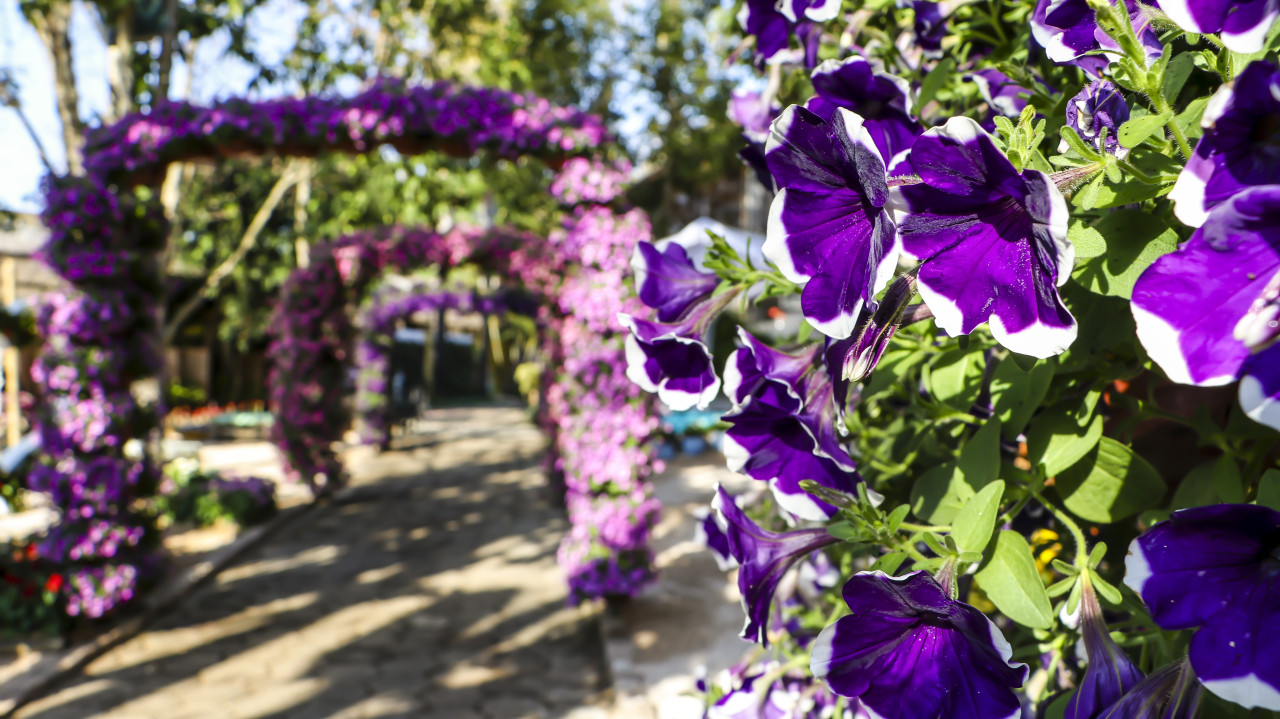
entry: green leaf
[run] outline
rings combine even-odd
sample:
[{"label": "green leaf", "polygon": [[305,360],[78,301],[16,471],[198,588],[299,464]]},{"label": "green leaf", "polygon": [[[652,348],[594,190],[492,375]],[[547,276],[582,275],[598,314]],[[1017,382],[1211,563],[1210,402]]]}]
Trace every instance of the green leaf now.
[{"label": "green leaf", "polygon": [[907,557],[906,552],[891,552],[879,558],[871,565],[870,570],[873,571],[879,570],[889,575],[894,575]]},{"label": "green leaf", "polygon": [[1053,477],[1078,462],[1096,446],[1102,435],[1103,425],[1102,416],[1092,413],[1100,394],[1095,392],[1089,395],[1083,403],[1064,403],[1054,406],[1035,418],[1027,435],[1028,459],[1033,466],[1040,466],[1045,477]]},{"label": "green leaf", "polygon": [[1130,298],[1137,279],[1156,259],[1176,249],[1178,238],[1177,233],[1149,213],[1139,210],[1123,209],[1109,213],[1094,226],[1107,240],[1107,252],[1102,256],[1087,260],[1078,266],[1073,276],[1081,285],[1098,294]]},{"label": "green leaf", "polygon": [[859,541],[862,536],[862,532],[847,521],[842,521],[831,524],[827,526],[827,532],[833,537],[842,541]]},{"label": "green leaf", "polygon": [[1156,114],[1150,114],[1130,119],[1121,126],[1118,133],[1118,140],[1121,146],[1128,148],[1135,148],[1167,123],[1173,116],[1172,111]]},{"label": "green leaf", "polygon": [[1160,505],[1166,491],[1165,484],[1153,467],[1125,445],[1109,437],[1103,437],[1096,448],[1085,458],[1057,476],[1055,486],[1067,509],[1086,521],[1102,523],[1111,523]]},{"label": "green leaf", "polygon": [[1090,568],[1089,573],[1090,580],[1099,597],[1112,606],[1118,606],[1122,604],[1123,598],[1119,590],[1114,586],[1105,580]]},{"label": "green leaf", "polygon": [[1213,483],[1216,495],[1223,503],[1243,503],[1245,499],[1245,488],[1239,468],[1235,460],[1227,455],[1218,459],[1214,466]]},{"label": "green leaf", "polygon": [[1049,586],[1046,590],[1047,595],[1052,599],[1060,596],[1072,590],[1074,586],[1079,580],[1077,575],[1071,575]]},{"label": "green leaf", "polygon": [[915,115],[920,116],[923,109],[933,99],[936,94],[947,82],[951,75],[954,68],[955,62],[950,56],[943,58],[925,77],[922,82],[920,92],[912,111]]},{"label": "green leaf", "polygon": [[909,505],[903,504],[894,509],[888,516],[886,522],[887,527],[890,533],[896,532],[906,517],[910,509]]},{"label": "green leaf", "polygon": [[1183,111],[1177,115],[1176,121],[1188,139],[1194,139],[1199,137],[1203,134],[1202,119],[1210,97],[1206,96],[1191,101]]},{"label": "green leaf", "polygon": [[1003,481],[998,480],[989,484],[966,502],[953,521],[951,534],[961,552],[983,552],[993,532],[1005,486]]},{"label": "green leaf", "polygon": [[1019,533],[1004,529],[998,535],[995,548],[990,559],[976,573],[975,580],[999,610],[1012,620],[1027,627],[1043,629],[1049,628],[1053,622],[1053,612],[1047,593],[1039,575],[1027,541]]},{"label": "green leaf", "polygon": [[1196,466],[1181,480],[1176,489],[1170,503],[1171,509],[1181,509],[1207,505],[1215,503],[1217,497],[1214,485],[1214,479],[1215,461],[1207,461]]},{"label": "green leaf", "polygon": [[979,350],[969,351],[954,349],[941,354],[926,371],[925,383],[930,393],[935,399],[961,411],[967,411],[976,399],[980,390],[984,367],[983,353]]},{"label": "green leaf", "polygon": [[1180,53],[1171,59],[1165,70],[1161,91],[1166,100],[1171,104],[1176,103],[1179,94],[1195,67],[1194,55],[1190,53]]},{"label": "green leaf", "polygon": [[1009,357],[999,363],[992,375],[990,388],[995,414],[1002,422],[1004,439],[1012,440],[1022,432],[1035,410],[1044,399],[1055,372],[1055,366],[1049,362],[1039,362],[1028,372],[1023,370]]},{"label": "green leaf", "polygon": [[1260,477],[1257,495],[1257,504],[1280,510],[1280,470],[1274,469],[1269,469]]},{"label": "green leaf", "polygon": [[1001,422],[994,417],[977,430],[962,449],[957,464],[958,474],[971,489],[976,491],[995,481],[999,475]]},{"label": "green leaf", "polygon": [[912,486],[910,498],[912,511],[916,516],[932,523],[945,524],[950,522],[968,499],[973,496],[974,491],[961,477],[954,462],[946,462],[927,471],[920,475]]},{"label": "green leaf", "polygon": [[922,534],[922,539],[929,548],[936,554],[942,557],[946,556],[950,553],[949,549],[940,537],[936,534],[932,532],[926,532]]}]

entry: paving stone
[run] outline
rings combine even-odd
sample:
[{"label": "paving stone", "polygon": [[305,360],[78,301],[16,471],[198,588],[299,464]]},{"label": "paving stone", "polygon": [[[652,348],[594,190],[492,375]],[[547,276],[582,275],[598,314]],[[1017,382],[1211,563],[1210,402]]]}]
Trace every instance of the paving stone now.
[{"label": "paving stone", "polygon": [[139,635],[95,661],[84,673],[18,713],[20,719],[287,718],[429,717],[439,719],[605,718],[600,712],[602,658],[593,614],[565,608],[564,578],[555,563],[556,545],[567,526],[562,510],[548,501],[540,465],[543,440],[515,408],[436,410],[420,426],[439,440],[420,450],[362,453],[350,467],[358,492],[351,501],[323,505],[266,540]]}]

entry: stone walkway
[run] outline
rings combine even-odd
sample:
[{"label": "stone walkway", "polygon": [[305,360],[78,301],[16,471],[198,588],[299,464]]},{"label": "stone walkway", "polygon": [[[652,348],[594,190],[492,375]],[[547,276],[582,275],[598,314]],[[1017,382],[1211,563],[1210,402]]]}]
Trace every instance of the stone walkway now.
[{"label": "stone walkway", "polygon": [[24,719],[107,717],[114,719],[393,717],[520,719],[531,717],[594,719],[605,716],[605,673],[598,624],[588,611],[565,608],[565,587],[553,556],[567,521],[552,500],[539,465],[544,440],[516,408],[436,410],[419,428],[419,445],[377,456],[359,449],[349,458],[354,488],[339,501],[319,507],[272,536],[138,636],[94,661],[84,674],[17,713]]}]

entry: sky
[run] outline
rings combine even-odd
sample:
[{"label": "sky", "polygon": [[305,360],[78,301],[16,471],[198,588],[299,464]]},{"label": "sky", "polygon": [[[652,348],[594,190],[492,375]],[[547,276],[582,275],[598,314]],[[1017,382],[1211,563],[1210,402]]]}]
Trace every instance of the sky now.
[{"label": "sky", "polygon": [[[17,82],[22,105],[57,171],[65,172],[65,153],[53,94],[53,74],[48,57],[33,28],[25,22],[18,9],[18,0],[0,0],[0,68],[8,72]],[[0,107],[0,208],[21,212],[37,213],[41,208],[37,193],[44,170],[35,145],[13,109]],[[172,95],[202,102],[244,93],[254,71],[238,59],[223,57],[229,39],[224,32],[199,42],[190,71],[180,58],[175,60]],[[105,72],[106,46],[91,14],[77,3],[72,20],[73,60],[81,92],[80,115],[92,121],[109,106],[109,88]],[[276,0],[250,15],[250,32],[258,52],[269,62],[278,59],[294,45],[300,9],[292,0]]]},{"label": "sky", "polygon": [[[58,173],[65,171],[65,155],[53,92],[53,75],[49,59],[35,32],[18,11],[18,0],[0,0],[0,69],[9,73],[17,82],[23,107]],[[230,39],[224,31],[199,42],[190,69],[178,57],[174,60],[172,96],[203,103],[244,94],[255,71],[237,58],[224,56]],[[12,109],[0,106],[0,209],[31,213],[40,211],[38,188],[45,171],[34,144]],[[81,92],[80,115],[93,125],[110,102],[105,67],[107,49],[92,14],[78,4],[72,20],[73,58]],[[259,56],[270,65],[283,57],[296,43],[296,29],[306,10],[295,0],[272,0],[249,15],[249,35]],[[623,115],[617,130],[629,147],[644,154],[643,136],[650,118],[666,111],[636,91],[636,86],[625,79],[615,93],[615,108]],[[629,16],[643,0],[609,0],[616,12]],[[288,88],[269,88],[256,96],[284,94]],[[749,83],[749,73],[728,71],[735,79]],[[718,58],[705,59],[718,65]]]}]

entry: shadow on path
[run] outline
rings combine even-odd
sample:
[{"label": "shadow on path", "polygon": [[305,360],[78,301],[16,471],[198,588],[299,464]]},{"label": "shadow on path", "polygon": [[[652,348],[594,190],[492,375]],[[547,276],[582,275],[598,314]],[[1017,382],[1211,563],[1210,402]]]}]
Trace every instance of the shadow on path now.
[{"label": "shadow on path", "polygon": [[351,453],[352,492],[289,525],[192,594],[143,633],[90,664],[84,674],[24,708],[17,716],[27,719],[114,718],[470,717],[505,719],[532,717],[602,717],[605,679],[597,622],[588,611],[565,608],[565,586],[553,555],[567,524],[562,511],[549,499],[540,465],[543,441],[517,408],[437,409],[420,428],[430,440],[377,456],[361,450]]}]

